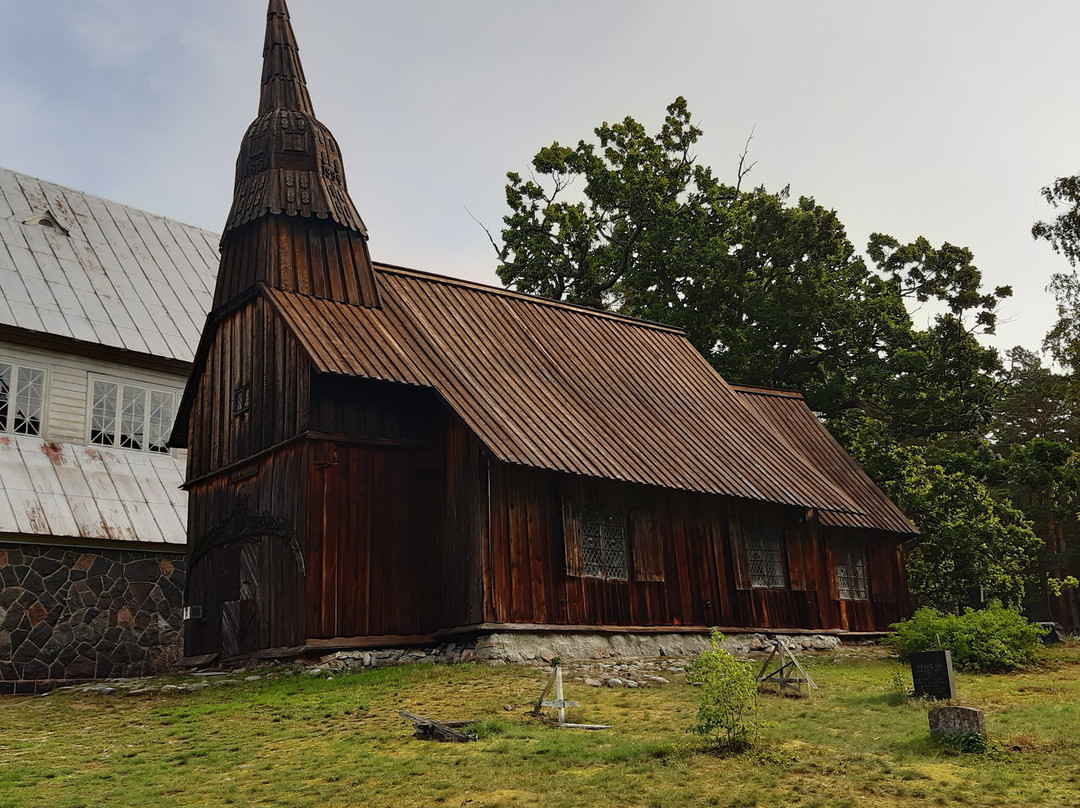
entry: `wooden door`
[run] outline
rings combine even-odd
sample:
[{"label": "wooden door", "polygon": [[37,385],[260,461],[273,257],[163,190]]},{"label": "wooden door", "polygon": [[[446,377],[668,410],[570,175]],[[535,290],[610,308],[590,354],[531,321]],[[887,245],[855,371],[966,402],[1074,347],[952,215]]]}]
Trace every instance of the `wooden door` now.
[{"label": "wooden door", "polygon": [[235,568],[238,576],[236,584],[236,599],[224,601],[222,605],[222,656],[228,658],[252,652],[262,647],[265,628],[262,619],[260,576],[263,540],[245,541],[234,548],[237,556]]}]

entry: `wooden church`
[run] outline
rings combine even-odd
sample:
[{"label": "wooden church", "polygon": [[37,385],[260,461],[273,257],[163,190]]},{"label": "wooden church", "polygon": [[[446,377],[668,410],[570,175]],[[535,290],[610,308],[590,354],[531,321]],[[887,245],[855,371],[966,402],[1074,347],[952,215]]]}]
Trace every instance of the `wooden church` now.
[{"label": "wooden church", "polygon": [[270,0],[259,113],[240,146],[233,206],[223,234],[216,292],[171,442],[188,450],[189,534],[185,653],[229,657],[307,647],[361,647],[505,630],[749,630],[880,631],[909,611],[899,547],[916,530],[824,430],[798,394],[729,386],[676,329],[446,277],[371,262],[364,224],[348,194],[339,145],[314,114],[284,0]]}]

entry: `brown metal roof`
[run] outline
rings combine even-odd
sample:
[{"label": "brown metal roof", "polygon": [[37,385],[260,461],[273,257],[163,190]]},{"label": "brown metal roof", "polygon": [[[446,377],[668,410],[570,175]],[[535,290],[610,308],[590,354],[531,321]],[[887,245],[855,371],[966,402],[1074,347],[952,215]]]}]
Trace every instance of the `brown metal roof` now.
[{"label": "brown metal roof", "polygon": [[397,268],[376,267],[383,308],[375,310],[269,289],[265,290],[319,372],[358,376],[435,388],[499,460],[576,474],[862,514],[862,509],[842,487],[808,463],[801,451],[785,441],[710,367],[679,330],[489,287]]},{"label": "brown metal roof", "polygon": [[846,527],[860,527],[912,534],[918,532],[899,509],[875,484],[834,438],[810,409],[799,393],[733,385],[734,389],[745,403],[773,427],[774,431],[801,453],[817,468],[854,499],[865,513],[822,512],[821,517],[822,524]]}]

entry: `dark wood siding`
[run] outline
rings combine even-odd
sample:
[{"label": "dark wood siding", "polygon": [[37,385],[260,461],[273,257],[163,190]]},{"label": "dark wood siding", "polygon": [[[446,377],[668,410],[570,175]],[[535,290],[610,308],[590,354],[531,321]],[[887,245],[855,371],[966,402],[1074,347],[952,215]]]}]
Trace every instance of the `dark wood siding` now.
[{"label": "dark wood siding", "polygon": [[[223,632],[227,609],[226,604],[252,600],[243,609],[255,623],[246,627],[244,649],[293,647],[304,641],[304,601],[303,568],[308,563],[302,552],[305,536],[294,527],[302,524],[298,516],[306,510],[304,490],[294,482],[302,477],[307,451],[301,443],[283,447],[234,474],[225,474],[194,484],[189,499],[189,570],[186,603],[202,608],[203,618],[185,622],[185,649],[187,654],[224,653]],[[257,562],[255,580],[248,578],[252,570],[244,568],[244,561]]]},{"label": "dark wood siding", "polygon": [[[418,452],[409,448],[394,449],[337,442],[327,446],[333,457],[311,468],[308,528],[311,563],[307,584],[308,606],[307,636],[317,638],[419,634],[430,628],[435,604],[431,597],[436,569],[435,544],[440,497],[418,464]],[[425,497],[410,496],[410,491],[428,491]]]},{"label": "dark wood siding", "polygon": [[[800,509],[776,506],[775,519],[790,527],[785,533],[786,557],[796,587],[772,590],[736,587],[736,571],[743,549],[731,542],[732,524],[737,528],[741,504],[726,498],[571,476],[493,462],[489,466],[491,500],[485,552],[485,620],[490,622],[590,626],[718,626],[732,628],[792,628],[879,631],[906,614],[908,606],[899,594],[905,591],[896,560],[896,537],[889,534],[862,535],[865,542],[873,539],[868,552],[869,574],[881,599],[841,602],[832,595],[834,570],[830,567],[822,529]],[[628,581],[611,581],[567,573],[567,557],[576,562],[576,552],[567,553],[566,535],[573,521],[573,504],[610,506],[627,514],[630,538]],[[659,544],[662,565],[643,564],[633,544],[644,523],[651,524]]]},{"label": "dark wood siding", "polygon": [[452,626],[472,625],[483,621],[482,536],[486,498],[486,475],[482,474],[481,452],[478,440],[457,417],[445,410],[444,417],[445,428],[446,486],[443,537],[441,543],[441,564],[437,575],[439,591],[443,592],[442,609],[444,625]]},{"label": "dark wood siding", "polygon": [[441,440],[442,409],[433,391],[398,384],[329,375],[317,375],[313,378],[310,413],[310,429],[328,436],[339,436],[354,439],[370,439],[372,443],[434,447]]},{"label": "dark wood siding", "polygon": [[[206,364],[190,411],[189,432],[188,479],[193,480],[243,460],[299,434],[307,427],[310,373],[307,359],[264,298],[254,298],[226,317],[217,328],[206,355]],[[250,388],[250,405],[245,412],[235,413],[235,394],[240,387]]]},{"label": "dark wood siding", "polygon": [[354,305],[377,305],[378,297],[364,236],[357,232],[344,229],[332,221],[316,221],[281,215],[263,217],[225,238],[214,303],[215,310],[260,283],[301,294],[333,299]]},{"label": "dark wood siding", "polygon": [[[186,603],[202,608],[203,618],[185,622],[185,648],[188,654],[219,653],[227,655],[259,649],[296,646],[304,641],[304,513],[306,509],[304,478],[310,453],[299,437],[307,428],[310,368],[306,358],[265,299],[253,298],[222,318],[207,349],[205,366],[190,410],[188,472],[188,527],[190,567]],[[245,389],[245,406],[238,412],[236,393]]]},{"label": "dark wood siding", "polygon": [[320,440],[309,479],[308,543],[311,561],[307,583],[308,614],[307,636],[314,639],[358,637],[425,635],[438,630],[481,621],[480,541],[481,513],[479,448],[475,438],[428,392],[372,383],[362,388],[353,384],[337,391],[354,405],[352,413],[330,401],[320,408],[321,424],[330,427],[334,418],[361,419],[369,435],[355,436],[361,422],[337,425],[349,429],[352,437]]}]

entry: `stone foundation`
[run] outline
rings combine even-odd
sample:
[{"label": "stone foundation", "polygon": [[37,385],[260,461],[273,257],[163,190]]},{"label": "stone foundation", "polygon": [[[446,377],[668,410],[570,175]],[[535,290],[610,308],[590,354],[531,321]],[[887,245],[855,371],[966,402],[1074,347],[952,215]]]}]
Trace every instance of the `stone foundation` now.
[{"label": "stone foundation", "polygon": [[26,544],[0,547],[0,693],[17,691],[13,683],[49,680],[75,680],[144,675],[164,671],[181,655],[182,610],[185,561],[183,555],[145,551],[78,549]]},{"label": "stone foundation", "polygon": [[[627,634],[580,632],[502,632],[479,637],[475,644],[476,659],[484,661],[499,660],[510,662],[547,662],[556,657],[565,661],[627,658],[696,657],[709,647],[709,635],[704,633]],[[806,634],[802,635],[771,635],[791,650],[833,650],[841,644],[840,638],[832,635]],[[772,650],[774,640],[762,633],[725,635],[723,648],[736,655]]]},{"label": "stone foundation", "polygon": [[[626,634],[582,632],[503,632],[479,636],[473,641],[462,643],[447,643],[425,648],[392,648],[340,651],[326,655],[306,663],[314,673],[401,665],[418,662],[453,663],[473,661],[493,665],[510,663],[546,666],[555,658],[562,660],[570,671],[588,673],[594,670],[612,671],[658,669],[683,670],[681,662],[695,658],[709,646],[709,635],[701,633]],[[737,655],[769,652],[775,641],[763,633],[726,636],[722,647]],[[787,648],[797,651],[826,651],[836,649],[842,642],[835,635],[776,635]],[[601,660],[630,661],[628,665],[596,664]],[[672,669],[665,659],[671,660]]]}]

